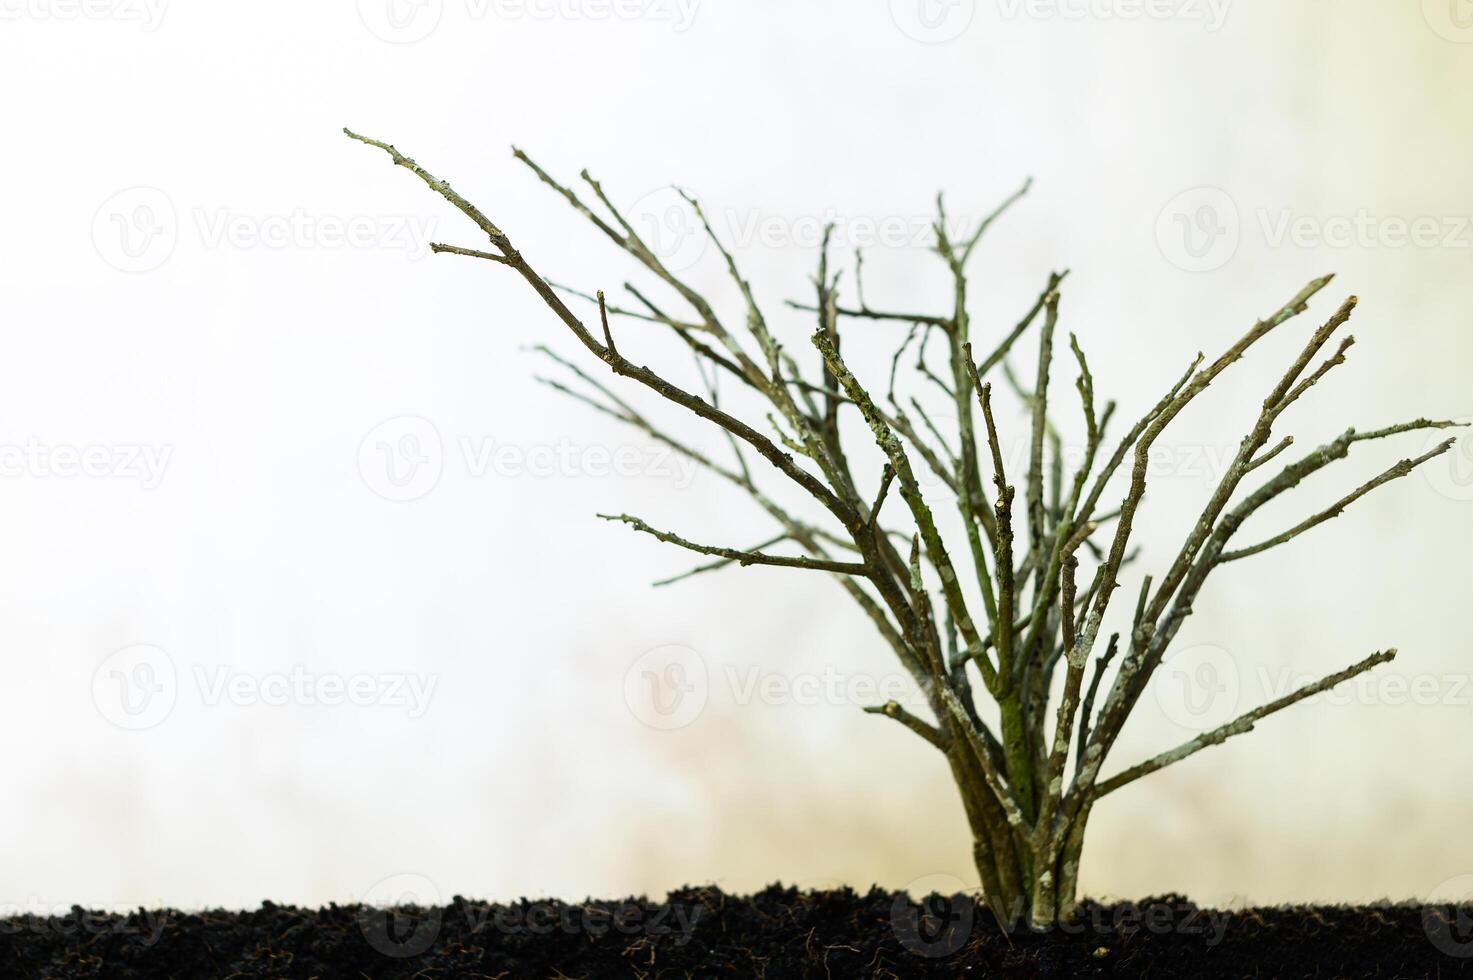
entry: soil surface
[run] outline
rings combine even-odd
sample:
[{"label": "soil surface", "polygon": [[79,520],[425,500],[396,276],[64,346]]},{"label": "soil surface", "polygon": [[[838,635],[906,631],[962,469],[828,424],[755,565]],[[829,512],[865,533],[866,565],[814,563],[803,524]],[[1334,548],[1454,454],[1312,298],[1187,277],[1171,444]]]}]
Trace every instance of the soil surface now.
[{"label": "soil surface", "polygon": [[911,977],[1038,978],[1115,977],[1192,978],[1408,978],[1473,977],[1473,907],[1395,905],[1205,910],[1176,895],[1112,906],[1085,902],[1075,923],[1042,934],[1002,931],[987,911],[964,896],[931,896],[922,901],[879,889],[805,892],[774,885],[753,896],[730,896],[712,887],[673,891],[663,903],[638,899],[570,904],[554,901],[493,905],[456,898],[446,907],[384,910],[352,905],[310,910],[267,903],[255,911],[93,913],[79,908],[59,917],[21,916],[0,920],[0,978],[311,978],[561,978],[825,978]]}]

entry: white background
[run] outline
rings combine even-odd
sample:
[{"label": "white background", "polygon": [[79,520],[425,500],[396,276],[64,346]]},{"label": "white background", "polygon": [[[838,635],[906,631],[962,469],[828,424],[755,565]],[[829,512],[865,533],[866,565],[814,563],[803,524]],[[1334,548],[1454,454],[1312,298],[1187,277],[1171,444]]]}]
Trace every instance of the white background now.
[{"label": "white background", "polygon": [[[639,270],[510,157],[513,141],[569,181],[588,165],[620,204],[660,217],[673,180],[701,195],[792,350],[805,354],[807,321],[780,302],[808,296],[819,223],[861,239],[868,221],[923,225],[941,188],[955,217],[974,221],[1031,174],[1035,188],[978,248],[973,291],[977,335],[998,336],[1029,303],[1051,268],[1070,267],[1062,322],[1090,349],[1098,384],[1134,418],[1201,348],[1214,354],[1317,274],[1339,272],[1313,316],[1358,293],[1353,356],[1285,421],[1306,448],[1349,426],[1473,414],[1470,359],[1473,13],[1464,0],[1038,4],[964,0],[923,10],[912,0],[663,4],[490,4],[373,4],[1,1],[0,448],[0,733],[7,742],[0,903],[33,906],[314,902],[360,898],[389,874],[421,875],[441,896],[620,895],[710,880],[740,891],[782,881],[896,886],[941,873],[974,883],[964,825],[940,760],[896,725],[861,713],[852,685],[898,672],[839,589],[822,576],[768,569],[729,570],[661,590],[646,583],[688,567],[683,555],[592,516],[626,510],[701,540],[747,546],[768,535],[757,509],[706,474],[688,482],[646,453],[650,444],[532,382],[531,342],[575,350],[562,328],[506,269],[422,251],[430,238],[478,247],[474,228],[376,150],[347,141],[342,125],[394,142],[481,204],[550,278],[612,293]],[[1092,824],[1083,885],[1093,895],[1186,891],[1200,901],[1411,898],[1473,868],[1467,566],[1473,535],[1473,456],[1466,447],[1288,547],[1218,574],[1180,640],[1232,682],[1240,711],[1272,696],[1279,669],[1317,676],[1392,644],[1403,654],[1381,674],[1433,686],[1426,705],[1388,685],[1292,709],[1239,740],[1110,798]],[[1143,571],[1159,570],[1211,484],[1211,453],[1229,452],[1308,323],[1296,323],[1207,394],[1180,423],[1143,532]],[[709,676],[704,710],[682,729],[656,731],[625,701],[626,672],[645,651],[676,644],[693,650]],[[318,678],[412,676],[435,687],[419,717],[384,689],[373,706],[211,694],[220,677],[259,686],[294,670]],[[866,285],[875,304],[940,310],[948,287],[936,258],[907,240],[869,249]],[[1257,526],[1269,535],[1426,442],[1417,434],[1397,446],[1367,447]],[[171,710],[143,731],[119,708],[115,651],[140,645]],[[410,432],[441,462],[439,478],[400,502],[374,452]],[[1166,699],[1147,699],[1119,749],[1121,765],[1191,736]],[[840,677],[842,696],[743,698],[746,680]],[[860,370],[877,380],[896,327],[857,323]],[[690,277],[740,317],[714,251],[700,248]],[[644,462],[634,476],[590,474],[588,460],[632,447]],[[127,465],[134,450],[168,456],[157,486]],[[1432,243],[1406,244],[1395,226],[1423,217],[1441,230]],[[90,451],[102,475],[74,474],[66,453]],[[677,419],[677,428],[716,453],[725,443]],[[1358,214],[1370,237],[1333,239]],[[488,471],[473,464],[486,447],[508,449]]]}]

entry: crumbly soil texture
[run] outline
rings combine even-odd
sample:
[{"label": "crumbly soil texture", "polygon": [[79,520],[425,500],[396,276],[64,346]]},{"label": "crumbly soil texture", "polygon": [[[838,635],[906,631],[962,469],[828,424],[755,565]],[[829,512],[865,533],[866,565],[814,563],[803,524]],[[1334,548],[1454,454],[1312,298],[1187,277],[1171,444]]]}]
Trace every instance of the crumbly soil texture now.
[{"label": "crumbly soil texture", "polygon": [[62,916],[19,915],[0,921],[0,978],[233,978],[363,978],[367,980],[462,978],[645,978],[824,978],[1214,978],[1431,978],[1473,976],[1473,907],[1398,904],[1205,910],[1176,895],[1118,904],[1082,903],[1075,920],[1045,932],[1001,929],[986,908],[965,895],[913,897],[880,889],[805,891],[774,885],[752,896],[732,896],[712,887],[678,889],[662,901],[523,901],[502,906],[456,898],[447,906],[380,908],[350,905],[311,910],[267,903],[252,911],[97,913],[77,907]]}]

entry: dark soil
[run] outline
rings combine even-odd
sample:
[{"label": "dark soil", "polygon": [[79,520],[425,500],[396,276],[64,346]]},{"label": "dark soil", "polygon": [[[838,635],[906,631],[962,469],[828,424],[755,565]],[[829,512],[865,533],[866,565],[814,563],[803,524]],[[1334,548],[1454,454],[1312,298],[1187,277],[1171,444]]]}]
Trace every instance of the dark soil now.
[{"label": "dark soil", "polygon": [[445,908],[381,910],[349,905],[310,911],[267,903],[256,911],[107,915],[76,908],[61,918],[19,917],[0,921],[0,978],[371,978],[590,978],[708,978],[1011,977],[1302,978],[1419,978],[1473,976],[1473,908],[1403,905],[1204,910],[1177,896],[1113,905],[1085,903],[1076,922],[1043,934],[1000,931],[990,915],[963,896],[932,896],[921,903],[877,889],[862,895],[849,890],[804,892],[775,885],[751,897],[729,896],[712,887],[673,891],[665,901],[526,902],[495,906],[457,898]]}]

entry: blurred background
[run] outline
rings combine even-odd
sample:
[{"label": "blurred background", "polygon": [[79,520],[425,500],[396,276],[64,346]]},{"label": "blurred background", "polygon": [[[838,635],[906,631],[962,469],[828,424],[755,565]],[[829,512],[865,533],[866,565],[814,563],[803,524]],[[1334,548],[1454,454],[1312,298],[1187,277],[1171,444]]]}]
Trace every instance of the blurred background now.
[{"label": "blurred background", "polygon": [[[588,290],[649,283],[636,266],[510,156],[513,142],[569,183],[586,165],[677,268],[739,324],[740,302],[669,185],[698,193],[788,347],[810,366],[809,319],[781,302],[810,299],[821,226],[831,221],[847,289],[859,246],[871,305],[941,312],[949,300],[946,270],[926,246],[938,190],[955,228],[972,226],[1030,175],[1034,188],[983,240],[972,265],[972,314],[979,347],[1017,321],[1053,269],[1069,268],[1060,321],[1088,349],[1099,389],[1135,419],[1202,349],[1213,356],[1318,274],[1340,274],[1314,306],[1222,379],[1162,439],[1124,606],[1143,572],[1162,571],[1266,393],[1314,323],[1355,292],[1352,356],[1280,425],[1307,449],[1342,431],[1418,417],[1472,417],[1473,186],[1470,182],[1473,5],[1466,0],[825,0],[400,0],[235,6],[164,0],[0,0],[5,157],[0,185],[0,732],[8,743],[0,903],[8,909],[344,901],[377,896],[621,896],[683,885],[975,886],[965,825],[946,771],[929,746],[861,706],[910,693],[899,666],[835,583],[816,573],[735,568],[652,589],[696,562],[593,514],[626,511],[701,541],[748,547],[772,534],[760,511],[727,485],[536,382],[535,342],[578,354],[566,331],[507,269],[427,251],[431,240],[482,247],[470,223],[342,126],[393,142],[481,205],[547,277]],[[1219,571],[1110,762],[1121,768],[1388,645],[1402,655],[1352,688],[1313,700],[1106,800],[1091,822],[1082,889],[1100,897],[1181,891],[1206,904],[1418,898],[1473,870],[1473,653],[1465,632],[1473,525],[1473,449],[1467,444],[1286,547]],[[1417,434],[1357,451],[1244,533],[1257,541],[1430,443]],[[878,388],[903,327],[850,323],[850,363]],[[694,385],[688,356],[629,322],[620,346]],[[698,446],[722,454],[723,438],[643,399],[637,402]],[[1059,369],[1059,406],[1073,416],[1072,369]]]}]

